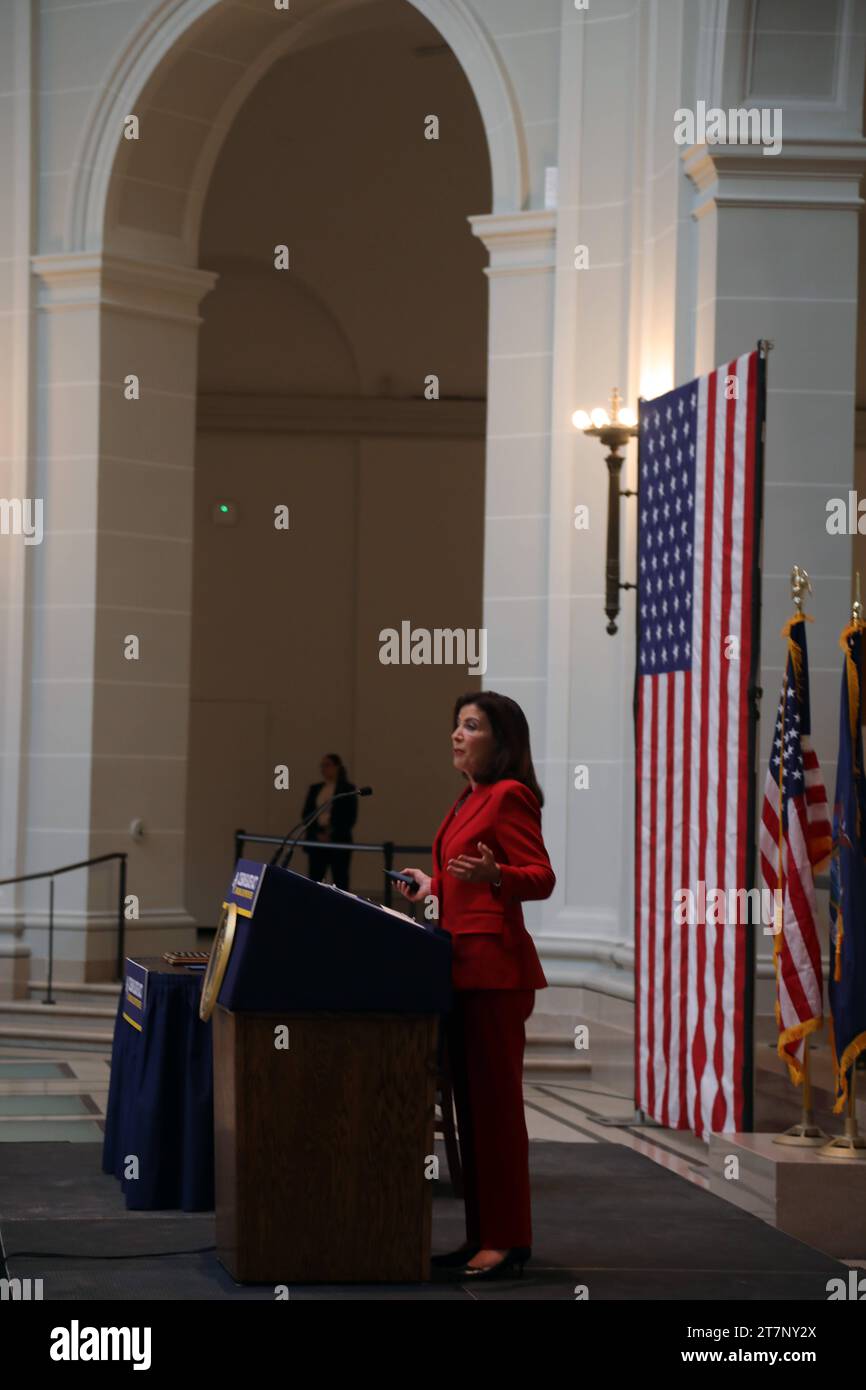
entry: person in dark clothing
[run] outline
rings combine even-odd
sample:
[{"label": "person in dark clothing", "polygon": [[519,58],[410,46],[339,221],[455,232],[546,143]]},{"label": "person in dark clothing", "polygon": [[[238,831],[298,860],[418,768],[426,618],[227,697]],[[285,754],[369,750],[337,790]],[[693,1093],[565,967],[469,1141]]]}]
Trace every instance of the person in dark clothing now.
[{"label": "person in dark clothing", "polygon": [[321,763],[322,781],[310,785],[302,812],[302,819],[307,820],[319,806],[324,808],[305,833],[305,838],[319,841],[323,847],[306,851],[308,858],[308,877],[317,882],[323,881],[329,868],[335,886],[348,891],[351,851],[326,848],[331,843],[352,843],[352,828],[357,818],[357,796],[347,796],[325,809],[325,804],[329,799],[342,793],[355,791],[355,786],[349,780],[347,771],[340,756],[334,752],[323,756]]}]

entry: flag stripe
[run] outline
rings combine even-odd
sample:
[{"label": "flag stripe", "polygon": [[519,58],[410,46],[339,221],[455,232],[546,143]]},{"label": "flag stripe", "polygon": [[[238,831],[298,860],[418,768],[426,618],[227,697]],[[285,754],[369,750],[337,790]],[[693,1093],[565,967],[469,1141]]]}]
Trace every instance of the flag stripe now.
[{"label": "flag stripe", "polygon": [[[747,362],[747,403],[742,424],[744,455],[743,479],[739,494],[742,505],[742,550],[740,574],[740,596],[749,592],[754,560],[754,541],[756,466],[758,360],[756,355],[749,355]],[[746,942],[738,943],[734,973],[732,1088],[732,1127],[735,1132],[741,1130],[745,1121],[743,1083],[745,1060],[744,1038],[745,1028]],[[753,649],[752,603],[743,599],[741,603],[742,640],[740,668],[738,781],[749,787],[750,699],[751,654]],[[738,844],[736,883],[747,886],[749,816],[750,790],[739,798]]]},{"label": "flag stripe", "polygon": [[[680,756],[682,764],[682,799],[683,813],[682,836],[682,860],[678,882],[685,885],[690,882],[689,863],[691,824],[691,726],[692,674],[684,671],[681,675],[683,687],[683,716],[680,728]],[[680,926],[680,985],[681,989],[680,1008],[680,1026],[677,1041],[679,1061],[679,1092],[677,1117],[673,1124],[684,1127],[689,1124],[686,1080],[687,1058],[689,982],[692,938],[687,926]]]},{"label": "flag stripe", "polygon": [[[720,882],[731,883],[731,866],[727,861],[728,847],[726,813],[729,799],[728,770],[731,765],[731,740],[733,726],[730,720],[731,665],[732,657],[730,642],[737,635],[733,630],[731,567],[734,543],[733,526],[735,419],[738,398],[732,394],[725,401],[725,464],[722,482],[723,494],[719,643],[719,774],[717,800],[717,870]],[[717,987],[715,999],[713,1069],[715,1088],[711,1110],[711,1129],[718,1131],[723,1129],[726,1104],[724,1093],[725,1070],[724,1057],[726,1038],[724,982],[728,944],[725,938],[730,929],[726,926],[715,933],[714,962],[714,977]],[[728,365],[728,378],[736,380],[736,362]]]},{"label": "flag stripe", "polygon": [[649,928],[648,957],[650,965],[648,1012],[647,1016],[648,1032],[647,1104],[651,1114],[655,1114],[656,1012],[657,977],[655,951],[658,904],[657,897],[659,866],[663,864],[664,846],[660,839],[663,825],[659,812],[659,764],[664,765],[664,758],[659,759],[659,706],[662,694],[662,682],[655,689],[652,710],[651,743],[651,810],[652,822],[649,864],[651,872],[649,887]]},{"label": "flag stripe", "polygon": [[[644,829],[647,822],[644,801],[646,794],[647,781],[644,768],[639,760],[646,757],[647,747],[643,734],[644,687],[642,682],[636,681],[636,710],[635,733],[636,748],[635,841],[635,867],[636,905],[644,901],[644,867],[646,860],[643,841]],[[643,1108],[642,1070],[645,1041],[643,1022],[645,1015],[644,995],[646,976],[643,966],[643,945],[642,932],[638,929],[635,934],[635,1001],[634,1068],[636,1107]]]},{"label": "flag stripe", "polygon": [[[685,887],[697,886],[703,863],[701,824],[705,799],[701,784],[703,763],[701,737],[703,723],[702,690],[706,683],[703,647],[702,622],[703,604],[699,602],[705,585],[704,530],[701,524],[705,506],[706,462],[709,428],[712,417],[710,406],[710,378],[703,378],[698,387],[698,443],[694,498],[695,523],[694,543],[692,664],[689,676],[693,686],[689,742],[692,753],[691,768],[691,800],[693,811],[690,827],[690,875],[684,882]],[[689,944],[688,1023],[686,1042],[688,1053],[686,1101],[686,1123],[698,1133],[702,1133],[696,1105],[697,1097],[696,1074],[694,1064],[694,1040],[698,1028],[702,1004],[699,995],[699,978],[702,968],[700,945],[703,929],[696,923],[687,927]]]},{"label": "flag stripe", "polygon": [[[661,1123],[699,1133],[737,1128],[743,1117],[746,1014],[744,1004],[746,932],[723,920],[701,917],[701,895],[745,886],[751,776],[749,686],[756,632],[751,610],[755,591],[757,353],[751,353],[653,401],[641,402],[639,496],[639,649],[636,779],[635,960],[638,974],[635,1043],[637,1104]],[[677,904],[683,899],[697,911],[683,920]]]},{"label": "flag stripe", "polygon": [[[657,1068],[661,1085],[661,1121],[666,1127],[669,1123],[669,1107],[668,1094],[670,1075],[669,1069],[671,1022],[671,933],[666,928],[666,921],[660,921],[658,935],[659,946],[657,966],[662,983],[660,1019],[661,1033]],[[674,738],[676,703],[675,698],[676,673],[670,673],[661,679],[664,686],[667,721],[665,744],[668,753],[665,770],[665,838],[663,902],[668,913],[672,901],[673,883],[673,794],[674,790],[672,753],[674,746]]]}]

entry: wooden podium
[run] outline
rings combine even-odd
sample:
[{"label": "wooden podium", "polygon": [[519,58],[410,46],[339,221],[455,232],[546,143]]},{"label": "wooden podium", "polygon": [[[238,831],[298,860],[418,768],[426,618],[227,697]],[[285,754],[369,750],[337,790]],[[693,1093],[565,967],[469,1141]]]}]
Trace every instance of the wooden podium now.
[{"label": "wooden podium", "polygon": [[[218,1007],[214,1018],[216,1231],[219,1259],[239,1282],[412,1282],[430,1277],[431,1183],[425,1176],[425,1161],[433,1151],[437,1018],[376,1014],[239,1014]],[[276,1050],[275,1028],[288,1027],[288,1050]]]},{"label": "wooden podium", "polygon": [[214,1105],[217,1250],[221,1262],[240,1283],[413,1282],[429,1279],[432,1188],[431,1173],[439,1014],[450,1002],[450,939],[443,933],[286,871],[240,861],[229,902],[240,874],[247,889],[254,870],[261,878],[238,923],[214,1015]]}]

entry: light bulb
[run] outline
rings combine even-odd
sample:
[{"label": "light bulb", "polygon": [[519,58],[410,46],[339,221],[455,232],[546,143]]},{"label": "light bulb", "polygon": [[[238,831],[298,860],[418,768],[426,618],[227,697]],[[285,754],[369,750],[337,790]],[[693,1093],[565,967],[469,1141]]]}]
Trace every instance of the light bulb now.
[{"label": "light bulb", "polygon": [[605,409],[596,407],[591,413],[591,419],[593,424],[597,429],[609,425],[610,421],[608,413]]},{"label": "light bulb", "polygon": [[590,415],[584,410],[576,410],[572,417],[572,422],[576,429],[583,430],[590,428],[591,424]]},{"label": "light bulb", "polygon": [[637,424],[637,418],[634,410],[630,408],[626,407],[619,411],[618,416],[618,423],[627,427],[631,427]]}]

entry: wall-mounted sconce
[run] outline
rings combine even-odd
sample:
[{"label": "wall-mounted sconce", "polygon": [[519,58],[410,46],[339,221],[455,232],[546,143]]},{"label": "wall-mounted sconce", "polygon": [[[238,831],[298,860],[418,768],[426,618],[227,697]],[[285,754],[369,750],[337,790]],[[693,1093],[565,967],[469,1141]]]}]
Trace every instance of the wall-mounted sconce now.
[{"label": "wall-mounted sconce", "polygon": [[609,475],[605,609],[608,618],[607,633],[613,635],[617,630],[616,618],[619,612],[619,590],[637,588],[636,584],[620,581],[620,516],[619,501],[621,497],[637,496],[637,491],[620,489],[619,482],[623,459],[619,453],[638,432],[637,416],[633,410],[621,407],[622,399],[617,387],[612,390],[610,411],[597,407],[588,414],[583,410],[577,410],[571,418],[574,426],[588,436],[596,437],[608,451],[606,457]]}]

